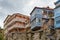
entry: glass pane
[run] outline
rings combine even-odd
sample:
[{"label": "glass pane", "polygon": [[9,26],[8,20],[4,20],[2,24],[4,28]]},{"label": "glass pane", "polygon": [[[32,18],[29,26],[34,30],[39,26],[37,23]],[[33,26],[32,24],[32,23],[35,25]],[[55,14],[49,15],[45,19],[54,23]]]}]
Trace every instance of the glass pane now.
[{"label": "glass pane", "polygon": [[53,17],[54,16],[53,12],[49,11],[48,15],[49,17]]},{"label": "glass pane", "polygon": [[60,22],[60,20],[56,21],[56,24],[59,24]]},{"label": "glass pane", "polygon": [[36,22],[40,22],[42,21],[38,18],[36,18]]}]

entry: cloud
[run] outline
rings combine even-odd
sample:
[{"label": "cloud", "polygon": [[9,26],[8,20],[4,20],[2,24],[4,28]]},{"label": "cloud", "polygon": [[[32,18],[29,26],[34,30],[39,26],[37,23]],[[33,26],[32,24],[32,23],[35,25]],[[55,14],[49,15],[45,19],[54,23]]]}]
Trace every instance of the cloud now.
[{"label": "cloud", "polygon": [[53,0],[32,0],[28,1],[25,5],[22,10],[24,11],[21,13],[25,13],[29,15],[29,14],[33,9],[35,6],[40,7],[45,7],[50,6],[48,7],[54,8],[55,7],[54,2],[56,2],[56,0],[51,1]]}]

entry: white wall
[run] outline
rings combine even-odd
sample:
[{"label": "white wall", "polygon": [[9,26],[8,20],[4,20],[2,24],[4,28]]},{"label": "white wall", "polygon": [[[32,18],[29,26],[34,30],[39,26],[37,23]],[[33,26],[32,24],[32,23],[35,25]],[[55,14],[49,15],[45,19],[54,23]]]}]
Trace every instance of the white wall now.
[{"label": "white wall", "polygon": [[36,8],[33,12],[31,16],[35,16],[33,15],[38,14],[42,15],[42,9],[38,9]]}]

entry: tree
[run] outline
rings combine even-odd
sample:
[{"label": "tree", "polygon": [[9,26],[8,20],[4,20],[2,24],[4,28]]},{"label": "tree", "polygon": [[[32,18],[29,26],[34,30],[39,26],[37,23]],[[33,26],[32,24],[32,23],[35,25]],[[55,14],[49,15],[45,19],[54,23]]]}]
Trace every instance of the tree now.
[{"label": "tree", "polygon": [[3,30],[0,26],[0,40],[4,40]]},{"label": "tree", "polygon": [[4,34],[0,33],[0,40],[3,40],[3,35]]}]

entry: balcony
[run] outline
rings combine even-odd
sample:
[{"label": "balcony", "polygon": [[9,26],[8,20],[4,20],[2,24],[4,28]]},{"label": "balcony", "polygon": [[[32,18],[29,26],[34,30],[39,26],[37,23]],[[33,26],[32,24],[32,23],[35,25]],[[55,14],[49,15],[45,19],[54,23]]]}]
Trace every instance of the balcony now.
[{"label": "balcony", "polygon": [[27,23],[25,21],[26,19],[15,17],[17,18],[15,18],[10,22],[6,25],[5,24],[5,28],[12,23],[16,21]]},{"label": "balcony", "polygon": [[43,15],[42,19],[43,18],[48,19],[48,16],[47,15]]},{"label": "balcony", "polygon": [[32,22],[35,18],[40,18],[38,19],[42,18],[42,15],[38,14],[33,15],[35,16],[31,16],[30,20],[31,19]]},{"label": "balcony", "polygon": [[31,16],[30,20],[33,21],[36,17],[37,16]]},{"label": "balcony", "polygon": [[25,26],[20,24],[16,24],[18,23],[15,24],[10,27],[6,29],[8,30],[5,30],[6,33],[11,30],[15,28],[25,28]]},{"label": "balcony", "polygon": [[51,14],[52,15],[43,15],[42,19],[43,18],[48,19],[50,18],[54,18],[55,17]]},{"label": "balcony", "polygon": [[36,23],[32,25],[31,24],[31,29],[34,29],[39,28],[43,25],[42,24],[38,22]]},{"label": "balcony", "polygon": [[50,11],[48,13],[48,18],[54,18],[54,12]]}]

